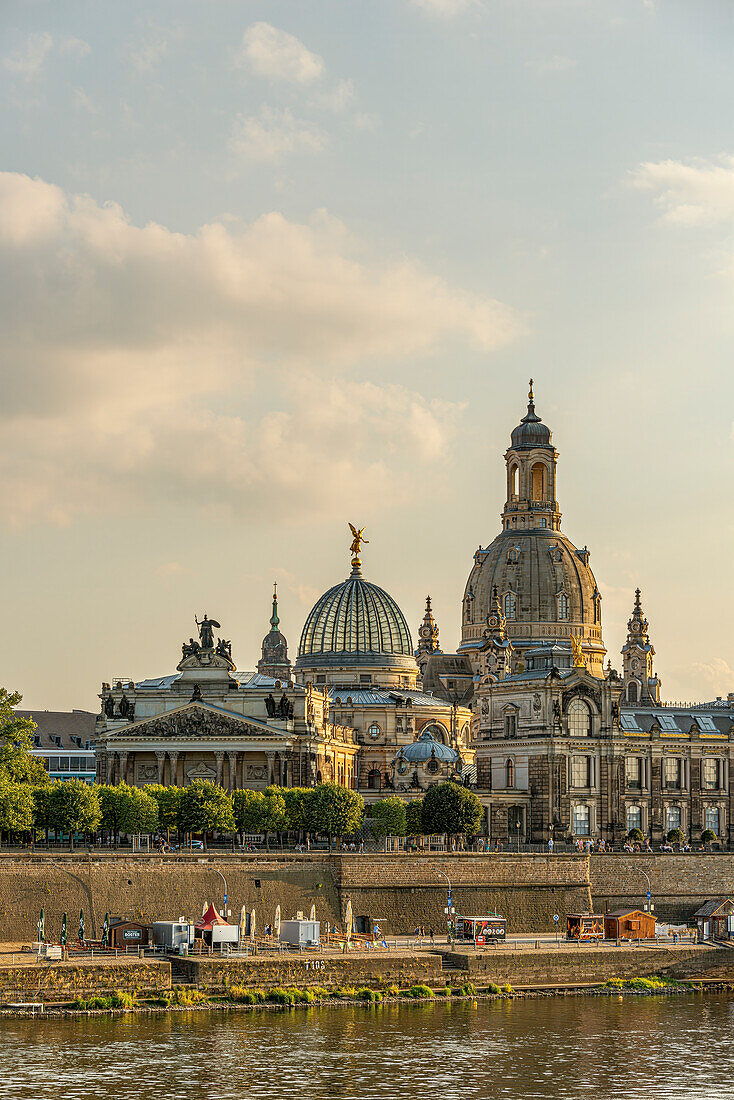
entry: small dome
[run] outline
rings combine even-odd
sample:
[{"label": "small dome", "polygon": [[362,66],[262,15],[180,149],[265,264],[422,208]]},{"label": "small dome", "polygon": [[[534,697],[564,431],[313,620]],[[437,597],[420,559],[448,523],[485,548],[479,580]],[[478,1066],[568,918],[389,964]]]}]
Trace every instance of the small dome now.
[{"label": "small dome", "polygon": [[511,447],[516,450],[528,449],[551,446],[551,434],[550,430],[537,415],[535,411],[533,390],[531,379],[527,414],[520,423],[511,433]]},{"label": "small dome", "polygon": [[316,603],[309,614],[302,632],[298,653],[299,662],[310,665],[314,663],[332,663],[335,658],[355,659],[368,655],[383,655],[387,657],[409,658],[411,667],[415,664],[410,633],[405,617],[394,599],[378,586],[366,581],[356,569],[348,579],[327,591]]},{"label": "small dome", "polygon": [[415,742],[400,749],[395,760],[402,759],[413,765],[427,762],[432,756],[440,763],[458,763],[460,759],[460,754],[452,748],[436,740],[429,731],[424,731]]}]

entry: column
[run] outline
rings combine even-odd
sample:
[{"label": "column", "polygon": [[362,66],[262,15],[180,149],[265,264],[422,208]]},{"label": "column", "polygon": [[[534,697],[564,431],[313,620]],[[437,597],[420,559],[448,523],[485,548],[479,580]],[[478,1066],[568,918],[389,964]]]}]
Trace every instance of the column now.
[{"label": "column", "polygon": [[158,785],[164,785],[164,778],[165,758],[166,754],[165,751],[156,751],[155,753],[158,771]]},{"label": "column", "polygon": [[179,751],[168,751],[169,763],[169,784],[172,786],[178,786],[178,765]]},{"label": "column", "polygon": [[107,785],[112,785],[114,782],[114,771],[116,760],[116,754],[108,751],[106,759],[106,781]]},{"label": "column", "polygon": [[267,785],[269,786],[273,784],[274,780],[273,778],[274,774],[274,752],[266,752],[267,766]]},{"label": "column", "polygon": [[229,790],[233,791],[237,789],[237,758],[238,754],[235,750],[234,752],[228,752],[229,772],[228,778],[229,782]]},{"label": "column", "polygon": [[118,783],[127,783],[128,752],[120,752],[118,755],[119,768],[118,777]]},{"label": "column", "polygon": [[224,751],[219,751],[215,752],[217,779],[217,784],[221,786],[223,785],[223,773]]}]

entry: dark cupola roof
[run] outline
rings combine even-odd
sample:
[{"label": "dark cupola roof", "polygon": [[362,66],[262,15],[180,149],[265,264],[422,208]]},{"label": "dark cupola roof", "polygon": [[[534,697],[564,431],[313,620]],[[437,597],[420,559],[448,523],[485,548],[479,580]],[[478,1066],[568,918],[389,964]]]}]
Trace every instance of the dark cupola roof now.
[{"label": "dark cupola roof", "polygon": [[535,413],[533,386],[533,379],[530,379],[527,414],[516,428],[511,432],[511,447],[516,450],[524,450],[542,447],[551,448],[551,434],[550,430]]}]

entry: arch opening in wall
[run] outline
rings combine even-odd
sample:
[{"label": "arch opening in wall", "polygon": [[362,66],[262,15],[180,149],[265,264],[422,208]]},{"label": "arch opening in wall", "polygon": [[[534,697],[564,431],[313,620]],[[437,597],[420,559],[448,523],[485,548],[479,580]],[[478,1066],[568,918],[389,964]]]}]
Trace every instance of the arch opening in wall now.
[{"label": "arch opening in wall", "polygon": [[516,500],[518,497],[518,484],[519,470],[517,464],[513,464],[510,468],[509,475],[509,494],[511,500]]},{"label": "arch opening in wall", "polygon": [[382,780],[380,771],[376,768],[372,768],[368,773],[367,778],[367,787],[371,790],[381,790]]},{"label": "arch opening in wall", "polygon": [[629,682],[627,689],[627,702],[633,705],[638,705],[640,698],[640,683],[636,679]]},{"label": "arch opening in wall", "polygon": [[546,500],[547,478],[547,471],[546,466],[542,463],[538,462],[533,465],[531,469],[531,500],[540,502]]},{"label": "arch opening in wall", "polygon": [[567,712],[568,727],[569,735],[576,737],[584,737],[591,736],[591,716],[588,705],[580,699],[574,697],[569,704]]},{"label": "arch opening in wall", "polygon": [[569,596],[564,592],[560,592],[557,598],[558,620],[568,620],[570,616],[570,609]]},{"label": "arch opening in wall", "polygon": [[508,758],[505,765],[505,787],[512,790],[515,786],[515,766],[513,758]]},{"label": "arch opening in wall", "polygon": [[420,733],[428,733],[432,736],[434,740],[443,744],[448,744],[448,732],[444,726],[437,722],[430,722],[421,728]]},{"label": "arch opening in wall", "polygon": [[517,604],[515,592],[509,591],[504,595],[503,606],[504,615],[507,620],[516,620],[516,612]]}]

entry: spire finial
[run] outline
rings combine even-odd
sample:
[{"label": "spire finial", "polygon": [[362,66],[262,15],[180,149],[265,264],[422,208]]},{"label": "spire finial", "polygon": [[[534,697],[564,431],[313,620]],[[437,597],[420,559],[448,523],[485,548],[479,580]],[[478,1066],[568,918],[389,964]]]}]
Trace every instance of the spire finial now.
[{"label": "spire finial", "polygon": [[361,573],[361,561],[360,554],[363,543],[369,544],[369,540],[364,538],[365,527],[357,528],[349,522],[349,526],[353,537],[350,549],[352,556],[351,562],[353,575]]},{"label": "spire finial", "polygon": [[273,631],[279,631],[279,621],[277,599],[277,581],[275,581],[274,586],[272,608],[272,614],[270,622]]},{"label": "spire finial", "polygon": [[533,384],[534,382],[533,378],[530,378],[529,383],[529,390],[528,399],[531,404],[534,400]]}]

